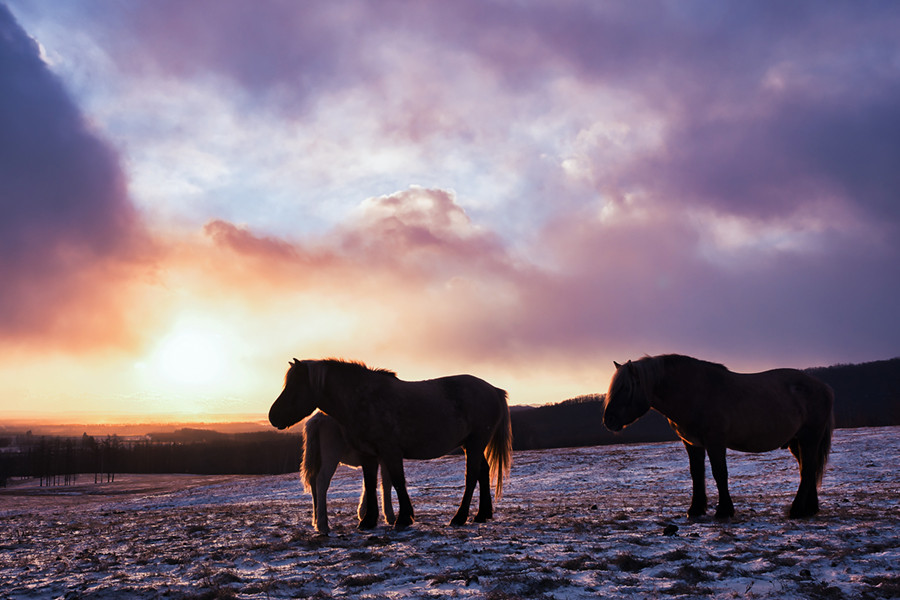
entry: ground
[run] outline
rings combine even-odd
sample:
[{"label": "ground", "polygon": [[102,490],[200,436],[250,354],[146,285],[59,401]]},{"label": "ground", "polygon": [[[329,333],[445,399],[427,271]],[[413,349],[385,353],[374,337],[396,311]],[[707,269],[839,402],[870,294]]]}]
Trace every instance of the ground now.
[{"label": "ground", "polygon": [[896,468],[900,447],[900,427],[836,431],[830,466],[820,490],[821,514],[812,519],[792,520],[784,516],[799,482],[795,462],[786,450],[757,455],[728,453],[731,488],[738,514],[728,522],[686,518],[690,487],[686,455],[679,443],[669,443],[518,452],[493,522],[448,527],[461,493],[463,462],[457,455],[427,462],[409,461],[406,468],[417,521],[411,529],[397,533],[382,524],[375,531],[356,531],[355,511],[361,473],[341,467],[329,493],[330,537],[316,537],[310,524],[311,504],[296,475],[260,477],[120,476],[114,485],[94,486],[92,476],[83,476],[77,486],[40,489],[32,482],[18,482],[0,494],[0,596],[12,598],[80,597],[311,598],[482,598],[502,600],[521,598],[583,599],[601,597],[672,598],[900,598],[900,480]]}]

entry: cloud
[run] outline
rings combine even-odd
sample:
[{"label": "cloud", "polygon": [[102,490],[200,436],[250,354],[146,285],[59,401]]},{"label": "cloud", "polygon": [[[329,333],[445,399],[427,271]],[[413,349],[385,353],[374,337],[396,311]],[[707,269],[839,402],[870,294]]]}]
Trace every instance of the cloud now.
[{"label": "cloud", "polygon": [[146,241],[139,218],[128,198],[126,179],[114,150],[96,134],[41,58],[38,46],[21,28],[5,6],[0,6],[0,199],[0,275],[4,288],[0,303],[0,336],[14,339],[55,337],[60,344],[89,344],[97,338],[118,338],[122,318],[116,295],[120,293],[114,282],[126,280],[126,264],[138,260]]},{"label": "cloud", "polygon": [[[875,359],[891,353],[897,333],[888,299],[897,296],[898,162],[897,9],[891,4],[843,5],[760,3],[741,7],[713,2],[632,4],[465,2],[151,3],[113,4],[101,13],[65,8],[117,73],[102,91],[140,90],[147,104],[85,94],[129,151],[131,183],[145,193],[143,208],[159,211],[185,228],[207,223],[195,236],[154,232],[173,247],[161,260],[159,277],[174,294],[242,306],[242,316],[305,313],[297,330],[269,330],[318,348],[348,347],[525,363],[538,357],[624,358],[645,352],[689,350],[716,360],[846,360],[842,347]],[[110,235],[134,220],[118,161],[68,100],[76,140],[93,139],[95,163],[107,166],[105,208],[82,224],[103,233],[97,237],[61,224],[55,239],[75,239],[88,266],[121,259],[134,245]],[[41,251],[53,266],[60,254]]]},{"label": "cloud", "polygon": [[313,356],[334,353],[363,357],[397,357],[420,364],[466,364],[467,360],[492,365],[565,364],[572,368],[649,353],[682,352],[722,360],[747,370],[782,363],[799,366],[839,361],[845,350],[872,359],[896,352],[892,300],[900,290],[896,277],[884,275],[898,255],[895,246],[826,227],[812,231],[773,228],[766,222],[735,217],[723,223],[714,212],[700,218],[675,206],[607,202],[560,216],[546,227],[527,254],[541,260],[526,260],[490,228],[474,222],[449,190],[412,187],[397,193],[363,200],[348,223],[318,236],[289,240],[256,234],[250,229],[219,221],[209,223],[204,231],[214,243],[200,278],[216,278],[215,289],[263,313],[296,314],[298,329],[279,332],[284,339],[292,337]]},{"label": "cloud", "polygon": [[[400,189],[412,183],[458,190],[467,203],[491,204],[495,225],[502,221],[511,236],[534,230],[563,203],[575,210],[594,199],[581,185],[567,190],[561,166],[586,174],[596,193],[615,198],[642,191],[660,202],[762,219],[789,219],[804,208],[826,201],[863,209],[872,219],[898,221],[890,191],[896,188],[897,126],[896,44],[890,32],[900,21],[900,12],[889,3],[872,3],[861,9],[838,5],[761,3],[737,7],[705,2],[602,6],[578,3],[528,4],[461,2],[422,5],[408,2],[215,3],[166,1],[112,6],[88,20],[72,11],[133,89],[172,89],[166,97],[191,95],[171,82],[216,95],[215,101],[194,98],[192,111],[226,112],[230,135],[221,135],[223,124],[215,119],[186,137],[203,136],[203,147],[228,171],[206,187],[231,179],[228,189],[205,190],[208,204],[223,220],[251,221],[237,205],[243,181],[271,192],[260,196],[271,214],[289,201],[312,214],[311,198],[346,207],[380,189]],[[206,120],[192,114],[171,125],[173,136]],[[194,205],[158,193],[154,204]],[[166,145],[149,159],[163,162],[176,153]],[[627,132],[618,136],[587,137],[603,128]],[[145,152],[151,140],[141,139],[133,153]],[[187,172],[185,184],[197,183],[198,175]],[[166,172],[192,169],[167,163]],[[284,181],[305,189],[296,195]]]},{"label": "cloud", "polygon": [[[270,2],[259,4],[207,1],[187,3],[165,0],[110,8],[89,23],[101,35],[110,33],[111,58],[126,72],[185,79],[219,77],[227,80],[282,109],[302,112],[315,97],[349,78],[356,80],[367,77],[368,61],[356,41],[366,33],[366,5],[357,2],[313,3]],[[250,95],[243,99],[254,105]],[[115,35],[128,30],[128,36]]]}]

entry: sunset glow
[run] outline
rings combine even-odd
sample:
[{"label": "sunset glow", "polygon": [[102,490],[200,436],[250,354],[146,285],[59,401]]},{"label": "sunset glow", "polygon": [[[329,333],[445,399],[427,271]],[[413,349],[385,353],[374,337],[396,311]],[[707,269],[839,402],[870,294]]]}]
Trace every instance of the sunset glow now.
[{"label": "sunset glow", "polygon": [[509,391],[511,404],[540,404],[607,390],[613,361],[674,351],[724,363],[736,371],[860,362],[900,355],[900,268],[900,39],[900,7],[887,1],[854,6],[828,2],[784,8],[780,3],[724,4],[702,0],[648,5],[538,2],[224,2],[0,0],[0,415],[216,419],[264,417],[280,388],[289,359],[338,356],[394,370],[406,380],[469,372]]},{"label": "sunset glow", "polygon": [[150,359],[150,363],[161,378],[174,385],[197,386],[210,385],[225,375],[228,364],[228,349],[224,348],[221,337],[208,330],[187,327],[175,330],[164,338]]}]

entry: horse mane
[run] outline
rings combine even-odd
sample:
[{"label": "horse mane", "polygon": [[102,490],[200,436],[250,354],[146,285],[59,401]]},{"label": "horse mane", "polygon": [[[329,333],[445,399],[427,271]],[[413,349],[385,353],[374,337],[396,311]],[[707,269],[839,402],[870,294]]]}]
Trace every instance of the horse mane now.
[{"label": "horse mane", "polygon": [[710,368],[728,371],[727,367],[722,364],[707,361],[683,355],[675,354],[668,354],[655,357],[655,359],[661,360],[667,367],[674,368],[680,367],[686,364],[702,365]]},{"label": "horse mane", "polygon": [[370,373],[387,375],[397,379],[397,374],[391,370],[380,368],[374,368],[367,366],[364,362],[356,360],[349,360],[331,357],[318,361],[323,364],[345,370],[350,372],[362,374],[363,373]]},{"label": "horse mane", "polygon": [[650,357],[652,356],[646,356],[636,361],[630,362],[635,374],[636,374],[641,388],[645,393],[649,393],[653,386],[663,375],[666,356]]},{"label": "horse mane", "polygon": [[[689,356],[676,354],[666,354],[655,356],[646,355],[634,361],[629,361],[628,368],[636,377],[638,387],[648,393],[656,382],[669,370],[679,369],[688,366],[703,366],[716,370],[729,371],[724,365],[694,358]],[[614,377],[614,387],[612,391],[630,393],[632,382],[630,378],[622,377]]]}]

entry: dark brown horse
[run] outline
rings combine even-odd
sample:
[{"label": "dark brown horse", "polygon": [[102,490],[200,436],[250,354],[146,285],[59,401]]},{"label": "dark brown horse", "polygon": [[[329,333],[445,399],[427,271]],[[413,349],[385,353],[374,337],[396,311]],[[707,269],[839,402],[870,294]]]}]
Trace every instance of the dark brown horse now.
[{"label": "dark brown horse", "polygon": [[294,358],[286,374],[284,388],[269,411],[269,419],[273,426],[283,429],[301,420],[318,408],[341,424],[346,433],[348,442],[360,454],[367,497],[367,510],[359,528],[373,528],[377,522],[376,478],[379,461],[386,468],[397,495],[399,506],[395,527],[401,529],[413,523],[413,509],[406,488],[402,459],[430,459],[440,457],[461,446],[466,454],[465,490],[458,510],[451,521],[454,526],[466,523],[476,482],[480,489],[480,500],[475,522],[483,522],[493,516],[490,488],[491,478],[496,479],[496,497],[502,496],[502,483],[511,466],[512,436],[506,392],[470,375],[460,375],[424,381],[409,382],[400,380],[392,371],[371,369],[360,363],[332,359],[300,361]]},{"label": "dark brown horse", "polygon": [[[327,492],[332,478],[339,464],[343,464],[353,467],[359,467],[363,464],[359,453],[354,450],[347,439],[343,427],[335,420],[322,412],[317,412],[303,422],[303,459],[301,467],[301,478],[305,491],[311,493],[313,500],[313,512],[312,523],[317,532],[322,535],[327,535],[329,531],[327,508]],[[383,515],[387,524],[394,524],[395,518],[391,502],[391,480],[383,466],[381,470]],[[358,507],[358,516],[360,521],[364,520],[368,506],[366,489],[364,485]]]},{"label": "dark brown horse", "polygon": [[664,415],[684,443],[688,453],[694,494],[687,514],[698,517],[706,512],[707,502],[705,483],[705,452],[708,456],[719,495],[716,518],[729,518],[735,514],[727,483],[726,448],[747,452],[762,452],[788,447],[799,463],[800,485],[789,512],[791,518],[815,515],[819,510],[817,490],[826,466],[834,426],[832,389],[824,383],[798,370],[780,369],[751,374],[733,373],[723,366],[680,355],[663,355],[618,365],[607,392],[604,422],[608,429],[617,432],[653,408]]}]

